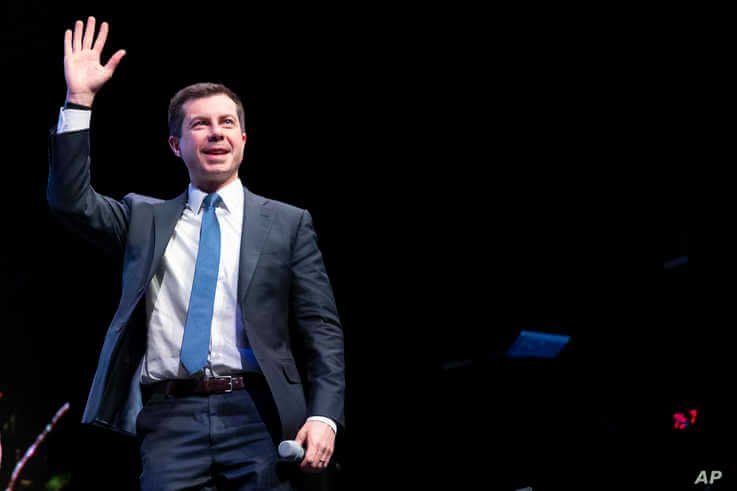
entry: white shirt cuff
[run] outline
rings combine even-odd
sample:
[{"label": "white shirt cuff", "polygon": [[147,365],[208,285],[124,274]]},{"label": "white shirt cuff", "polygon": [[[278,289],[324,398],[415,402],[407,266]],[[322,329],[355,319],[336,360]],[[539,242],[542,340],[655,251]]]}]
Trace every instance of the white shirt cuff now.
[{"label": "white shirt cuff", "polygon": [[331,427],[333,431],[337,433],[337,427],[336,423],[329,418],[320,416],[313,416],[307,418],[307,421],[315,420],[318,421],[325,423]]},{"label": "white shirt cuff", "polygon": [[65,109],[61,107],[57,127],[57,134],[88,129],[90,128],[91,110]]}]

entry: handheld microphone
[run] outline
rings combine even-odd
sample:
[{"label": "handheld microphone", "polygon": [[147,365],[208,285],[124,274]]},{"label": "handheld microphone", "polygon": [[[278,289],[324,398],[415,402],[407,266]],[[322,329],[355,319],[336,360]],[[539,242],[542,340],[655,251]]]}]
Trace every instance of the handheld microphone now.
[{"label": "handheld microphone", "polygon": [[293,462],[301,462],[304,457],[305,452],[303,447],[293,440],[285,440],[280,443],[278,447],[278,453],[281,460]]}]

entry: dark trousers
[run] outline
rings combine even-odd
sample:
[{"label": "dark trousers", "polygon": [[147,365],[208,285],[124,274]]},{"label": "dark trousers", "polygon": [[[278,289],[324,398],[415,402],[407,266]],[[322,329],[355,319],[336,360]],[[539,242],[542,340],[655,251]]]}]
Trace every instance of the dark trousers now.
[{"label": "dark trousers", "polygon": [[234,490],[243,491],[272,490],[285,491],[294,489],[289,481],[300,471],[293,464],[278,462],[277,447],[280,439],[278,415],[266,383],[224,394],[179,396],[167,396],[160,394],[144,395],[144,406],[139,415],[136,424],[142,462],[141,487],[142,491],[179,490]]}]

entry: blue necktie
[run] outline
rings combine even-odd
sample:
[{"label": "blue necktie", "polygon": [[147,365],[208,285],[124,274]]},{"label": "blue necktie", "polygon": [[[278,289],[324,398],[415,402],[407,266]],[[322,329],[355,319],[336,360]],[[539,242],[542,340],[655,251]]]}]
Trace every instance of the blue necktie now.
[{"label": "blue necktie", "polygon": [[200,371],[207,364],[215,294],[219,267],[220,249],[220,230],[215,211],[222,198],[216,193],[206,195],[202,205],[204,212],[201,225],[199,243],[194,276],[184,333],[181,352],[181,362],[189,374],[194,374]]}]

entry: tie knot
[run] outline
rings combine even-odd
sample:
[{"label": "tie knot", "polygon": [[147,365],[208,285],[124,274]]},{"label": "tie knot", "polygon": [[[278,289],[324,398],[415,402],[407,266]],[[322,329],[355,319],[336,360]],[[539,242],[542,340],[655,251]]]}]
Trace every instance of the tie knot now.
[{"label": "tie knot", "polygon": [[203,202],[203,205],[204,209],[208,209],[211,207],[217,207],[218,205],[222,200],[218,193],[209,193],[205,198]]}]

